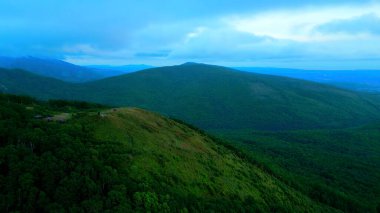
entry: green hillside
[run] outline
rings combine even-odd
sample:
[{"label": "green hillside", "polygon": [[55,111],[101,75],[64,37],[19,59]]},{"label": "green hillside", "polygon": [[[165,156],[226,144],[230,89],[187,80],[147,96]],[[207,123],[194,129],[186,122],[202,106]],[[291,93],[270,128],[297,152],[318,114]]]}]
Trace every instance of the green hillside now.
[{"label": "green hillside", "polygon": [[300,131],[278,132],[238,131],[220,132],[221,135],[233,141],[234,145],[238,145],[242,149],[255,161],[265,165],[265,168],[284,181],[307,194],[314,199],[347,212],[375,212],[380,211],[380,125],[372,125],[358,128],[341,130],[316,130]]},{"label": "green hillside", "polygon": [[112,66],[106,69],[86,67],[75,65],[61,60],[53,59],[48,59],[32,57],[6,57],[0,56],[0,68],[13,69],[20,69],[28,71],[35,74],[61,80],[67,82],[83,82],[100,79],[112,76],[121,75],[127,72],[112,69]]},{"label": "green hillside", "polygon": [[[51,98],[72,99],[88,101],[116,106],[134,106],[161,113],[168,116],[178,118],[202,128],[210,130],[235,129],[277,130],[348,127],[355,126],[378,120],[380,116],[380,101],[368,95],[340,89],[331,86],[283,77],[279,77],[235,71],[224,67],[190,63],[178,66],[155,68],[115,77],[83,84],[69,84],[59,81],[55,81],[18,71],[18,74],[8,70],[0,70],[0,83],[4,91],[9,93],[26,94],[45,99]],[[7,77],[3,79],[4,72]]]},{"label": "green hillside", "polygon": [[155,111],[184,120],[204,129],[242,129],[275,130],[321,128],[331,128],[353,126],[363,124],[380,118],[380,101],[376,101],[365,95],[321,84],[314,83],[301,80],[235,71],[227,68],[216,66],[189,63],[180,66],[164,67],[152,69],[84,84],[86,92],[82,93],[81,99],[102,103],[123,106],[136,106]]},{"label": "green hillside", "polygon": [[44,103],[28,98],[0,95],[0,169],[0,211],[43,212],[127,212],[133,210],[139,212],[193,212],[198,211],[235,212],[334,212],[334,209],[314,202],[301,193],[296,191],[248,161],[242,159],[236,151],[232,151],[206,135],[188,126],[149,112],[134,108],[107,109],[102,106],[76,102],[53,101]]}]

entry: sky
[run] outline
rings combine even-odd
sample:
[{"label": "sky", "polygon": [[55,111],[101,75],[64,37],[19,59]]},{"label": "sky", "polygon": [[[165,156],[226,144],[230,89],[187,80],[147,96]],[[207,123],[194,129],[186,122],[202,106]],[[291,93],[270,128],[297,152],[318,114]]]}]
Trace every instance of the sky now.
[{"label": "sky", "polygon": [[265,1],[243,0],[79,0],[0,0],[0,55],[13,57],[30,56],[61,59],[75,64],[86,65],[104,64],[113,65],[138,64],[148,64],[156,66],[178,64],[190,61],[231,66],[278,67],[313,69],[380,69],[380,0],[301,0],[269,0]]}]

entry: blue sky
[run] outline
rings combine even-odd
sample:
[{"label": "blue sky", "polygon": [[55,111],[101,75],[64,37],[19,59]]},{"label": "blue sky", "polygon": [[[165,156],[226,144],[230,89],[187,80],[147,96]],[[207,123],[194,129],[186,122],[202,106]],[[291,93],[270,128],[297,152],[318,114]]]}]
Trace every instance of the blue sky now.
[{"label": "blue sky", "polygon": [[135,64],[170,65],[190,61],[233,66],[256,66],[301,68],[312,69],[380,69],[380,0],[357,1],[341,0],[320,1],[295,0],[291,1],[215,0],[93,0],[0,0],[0,54],[6,56],[33,56],[55,58],[82,65],[97,64]]}]

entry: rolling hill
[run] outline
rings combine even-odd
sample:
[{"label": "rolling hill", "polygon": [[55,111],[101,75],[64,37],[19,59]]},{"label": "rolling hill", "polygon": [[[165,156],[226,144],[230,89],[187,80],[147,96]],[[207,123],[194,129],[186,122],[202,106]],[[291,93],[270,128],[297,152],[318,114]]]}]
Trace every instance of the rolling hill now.
[{"label": "rolling hill", "polygon": [[183,65],[150,69],[138,72],[83,84],[85,90],[80,99],[96,102],[121,106],[136,106],[151,110],[184,120],[204,129],[244,129],[277,130],[318,128],[331,128],[344,127],[363,124],[380,118],[380,102],[367,95],[341,89],[326,85],[288,78],[242,72],[223,67],[200,64],[188,63]]},{"label": "rolling hill", "polygon": [[[197,212],[201,211],[234,212],[252,211],[259,212],[339,212],[333,208],[325,206],[313,201],[306,196],[283,183],[254,164],[240,157],[237,151],[228,149],[215,139],[186,125],[147,111],[134,108],[109,109],[96,105],[57,101],[39,102],[29,98],[0,95],[0,169],[0,211],[5,212],[15,211],[28,212],[124,212],[133,210],[139,212]],[[61,121],[47,120],[46,116],[58,116],[63,113],[72,115]]]},{"label": "rolling hill", "polygon": [[[37,86],[31,91],[26,87],[22,86],[28,77],[0,79],[2,86],[8,88],[7,92],[12,93],[32,95],[36,97],[49,98],[75,99],[117,106],[134,106],[157,112],[183,120],[201,128],[209,130],[236,129],[279,130],[327,128],[336,128],[356,126],[379,120],[380,118],[380,100],[367,94],[350,91],[322,84],[289,78],[243,72],[239,72],[228,68],[201,64],[188,63],[178,66],[155,68],[110,78],[79,84],[45,83],[37,84],[38,80],[31,84]],[[11,90],[9,85],[21,85]]]},{"label": "rolling hill", "polygon": [[59,80],[53,78],[45,77],[25,71],[17,69],[12,70],[10,69],[4,69],[0,68],[0,93],[10,93],[14,94],[27,95],[37,97],[44,100],[51,99],[55,97],[60,97],[68,99],[73,96],[76,85]]}]

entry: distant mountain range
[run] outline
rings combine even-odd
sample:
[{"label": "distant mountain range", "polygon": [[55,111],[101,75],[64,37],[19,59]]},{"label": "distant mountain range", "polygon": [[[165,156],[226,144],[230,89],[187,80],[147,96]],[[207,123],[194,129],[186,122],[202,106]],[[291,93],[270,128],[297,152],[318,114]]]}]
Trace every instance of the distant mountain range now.
[{"label": "distant mountain range", "polygon": [[82,82],[94,80],[103,78],[108,76],[89,68],[79,66],[62,61],[54,59],[44,59],[32,57],[22,57],[18,58],[4,57],[0,57],[0,67],[4,68],[13,69],[21,69],[40,75],[53,78],[59,79],[64,81],[73,82]]},{"label": "distant mountain range", "polygon": [[377,98],[370,95],[350,91],[322,84],[289,78],[243,72],[224,67],[209,65],[188,63],[183,65],[155,68],[100,80],[79,84],[72,84],[35,75],[18,70],[0,70],[0,85],[2,92],[30,95],[45,99],[76,99],[117,106],[134,106],[147,109],[184,120],[199,127],[210,130],[221,129],[285,130],[294,129],[327,128],[336,128],[360,125],[380,119],[380,103]]},{"label": "distant mountain range", "polygon": [[380,92],[380,70],[313,70],[291,69],[277,68],[243,67],[234,67],[238,70],[271,75],[283,76],[295,78],[329,84],[337,86],[343,88],[360,91],[375,92]]},{"label": "distant mountain range", "polygon": [[28,71],[36,74],[61,80],[69,82],[74,82],[76,83],[90,81],[115,76],[148,68],[151,66],[143,65],[136,65],[118,66],[120,67],[112,66],[91,66],[87,67],[81,66],[76,65],[59,60],[53,59],[45,59],[33,57],[20,57],[16,58],[8,57],[0,57],[0,68],[15,69],[20,69]]},{"label": "distant mountain range", "polygon": [[[20,69],[34,73],[43,76],[57,79],[68,82],[77,83],[87,82],[121,75],[156,67],[142,64],[117,66],[105,65],[97,65],[81,66],[54,59],[47,59],[32,57],[20,57],[16,58],[10,57],[0,57],[0,68],[13,69]],[[380,70],[307,70],[295,69],[251,67],[236,67],[232,69],[237,70],[271,75],[288,77],[328,84],[343,88],[352,90],[379,93],[380,91]]]}]

